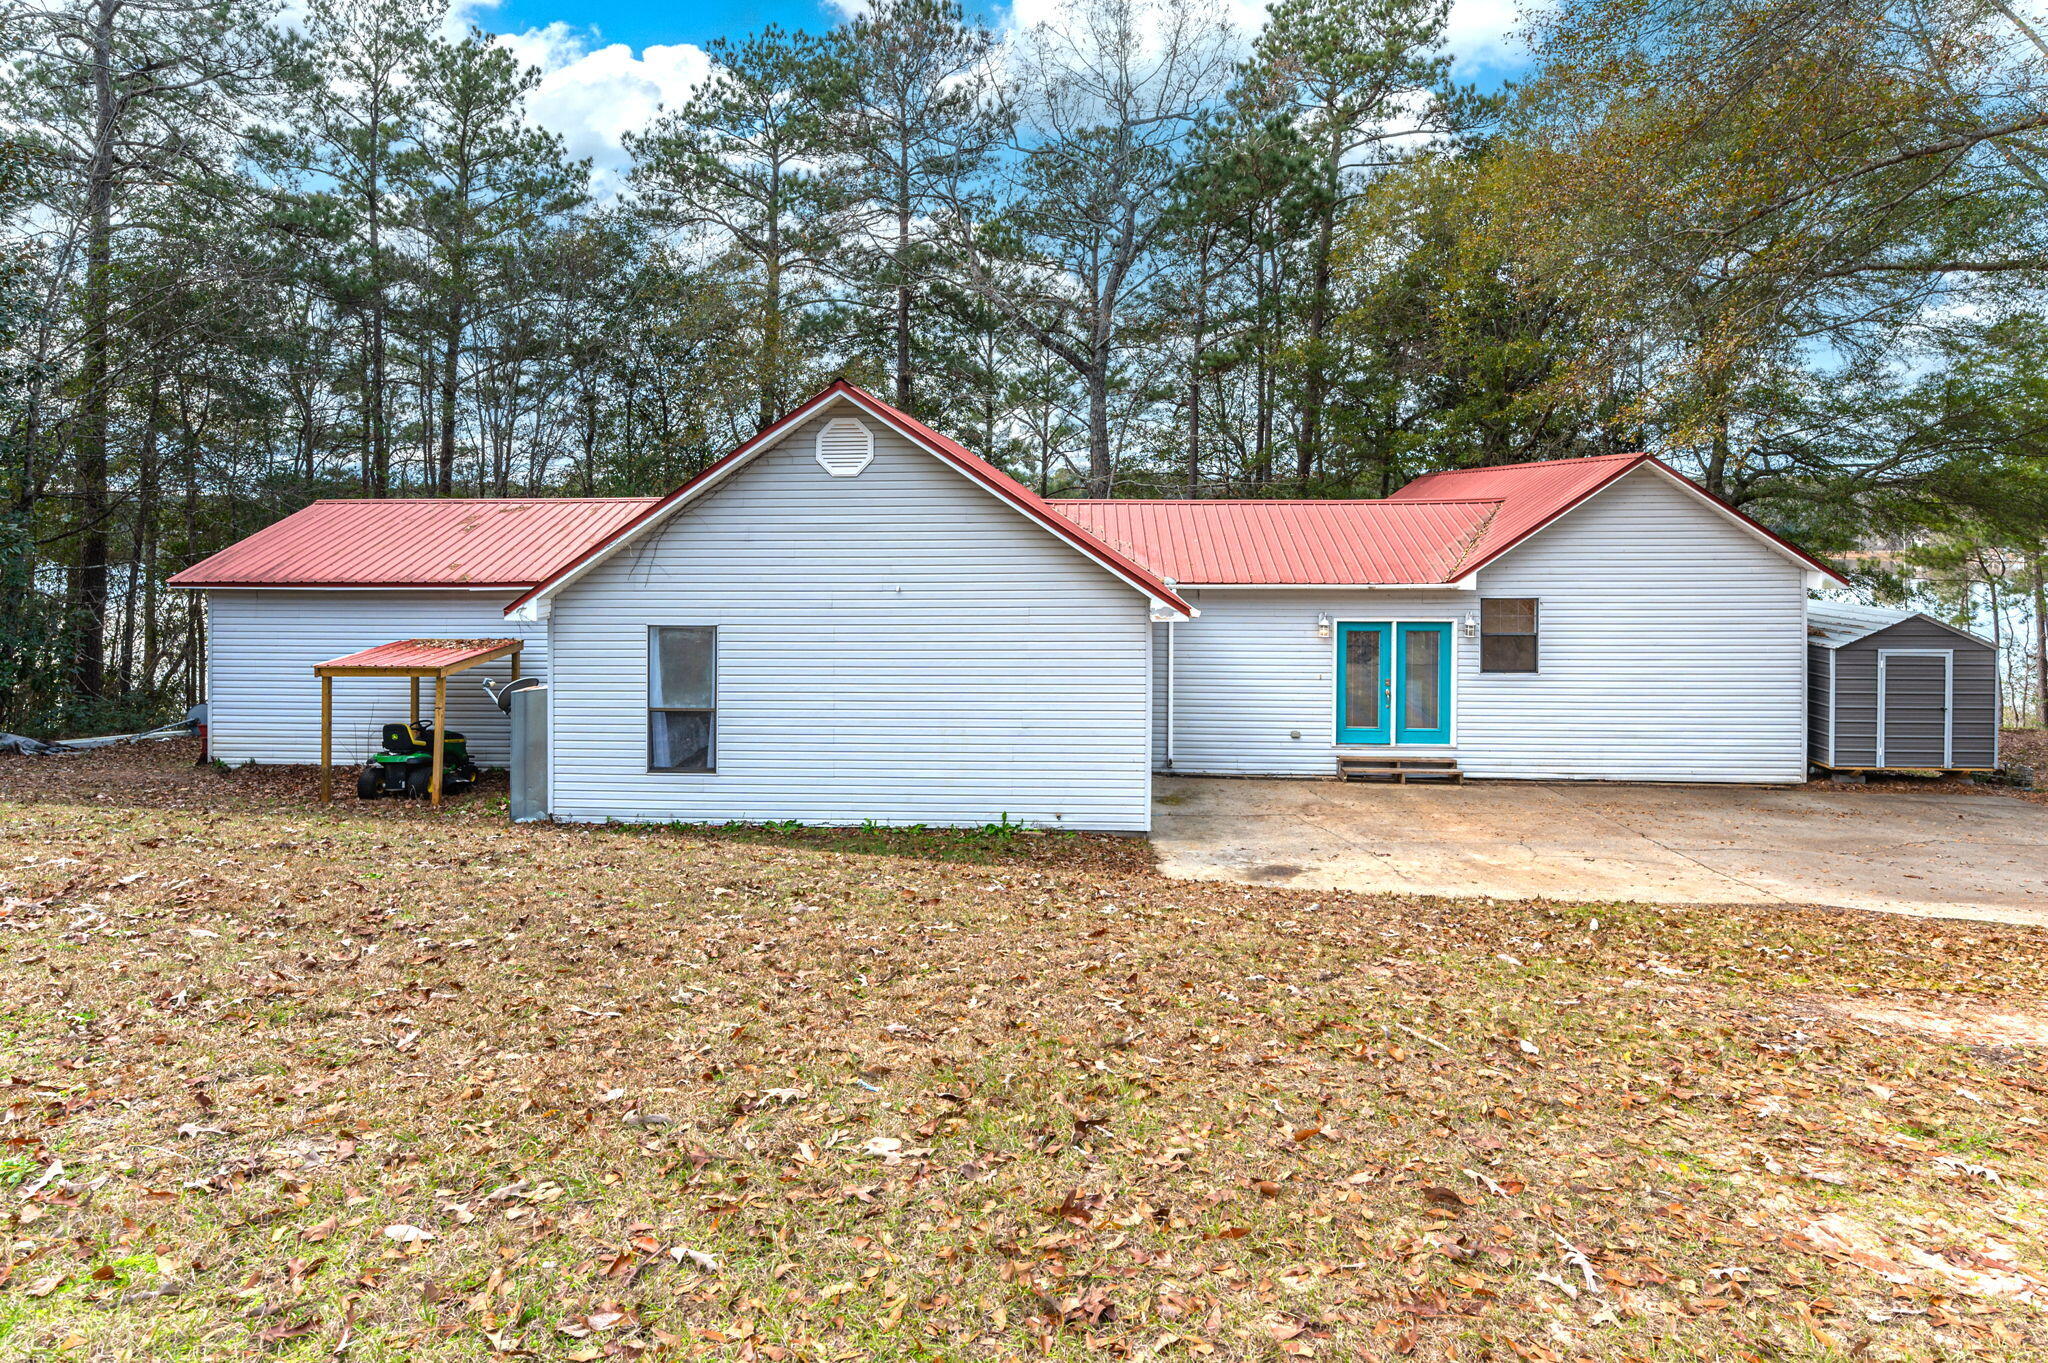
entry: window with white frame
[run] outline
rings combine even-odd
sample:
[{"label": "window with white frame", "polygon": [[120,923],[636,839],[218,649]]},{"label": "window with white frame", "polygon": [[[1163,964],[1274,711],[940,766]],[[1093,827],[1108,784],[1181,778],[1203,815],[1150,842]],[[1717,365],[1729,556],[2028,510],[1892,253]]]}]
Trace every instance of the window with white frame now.
[{"label": "window with white frame", "polygon": [[716,628],[701,626],[654,626],[649,629],[649,770],[664,772],[710,772],[715,770],[716,712]]}]

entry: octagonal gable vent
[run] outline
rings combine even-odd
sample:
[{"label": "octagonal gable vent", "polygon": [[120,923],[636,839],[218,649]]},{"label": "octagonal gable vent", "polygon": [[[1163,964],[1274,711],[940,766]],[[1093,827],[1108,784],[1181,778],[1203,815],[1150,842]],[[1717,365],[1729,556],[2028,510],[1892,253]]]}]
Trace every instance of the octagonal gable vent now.
[{"label": "octagonal gable vent", "polygon": [[830,475],[837,477],[852,477],[861,473],[872,461],[874,454],[873,433],[866,424],[854,418],[836,418],[826,423],[817,435],[816,460]]}]

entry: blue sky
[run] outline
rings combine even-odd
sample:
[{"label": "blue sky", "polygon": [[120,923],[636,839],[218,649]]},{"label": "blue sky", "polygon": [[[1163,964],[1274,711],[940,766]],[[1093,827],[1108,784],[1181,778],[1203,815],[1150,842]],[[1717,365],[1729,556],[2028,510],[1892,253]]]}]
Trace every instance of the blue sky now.
[{"label": "blue sky", "polygon": [[597,30],[606,41],[626,43],[637,50],[649,45],[685,43],[699,45],[719,36],[737,37],[775,22],[785,28],[827,29],[837,22],[839,11],[831,6],[806,0],[771,0],[767,3],[749,3],[745,0],[688,0],[680,4],[664,0],[585,0],[581,3],[565,3],[561,0],[507,0],[493,11],[477,15],[483,26],[495,32],[514,33],[560,21]]},{"label": "blue sky", "polygon": [[[563,136],[572,155],[589,158],[597,165],[600,191],[625,166],[621,138],[645,126],[663,108],[681,104],[708,67],[703,45],[718,37],[740,38],[768,24],[822,31],[834,25],[858,0],[631,0],[451,0],[453,20],[473,22],[493,33],[522,60],[540,69],[543,78],[530,103],[534,120]],[[1521,4],[1538,0],[1453,0],[1446,42],[1458,60],[1460,78],[1491,86],[1522,67],[1521,51],[1512,37]],[[1066,0],[968,0],[970,10],[999,32],[1025,28],[1058,16]],[[1263,16],[1266,0],[1220,0],[1241,33],[1255,32]]]}]

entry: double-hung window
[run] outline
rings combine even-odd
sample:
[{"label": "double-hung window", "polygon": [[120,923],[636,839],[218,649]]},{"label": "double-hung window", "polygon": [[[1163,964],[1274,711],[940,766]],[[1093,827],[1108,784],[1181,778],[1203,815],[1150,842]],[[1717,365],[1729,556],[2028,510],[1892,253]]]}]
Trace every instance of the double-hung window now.
[{"label": "double-hung window", "polygon": [[716,710],[716,627],[653,626],[649,631],[649,732],[648,765],[652,772],[710,772],[715,770]]},{"label": "double-hung window", "polygon": [[1481,600],[1480,643],[1480,671],[1484,673],[1534,673],[1538,672],[1538,598],[1485,598]]}]

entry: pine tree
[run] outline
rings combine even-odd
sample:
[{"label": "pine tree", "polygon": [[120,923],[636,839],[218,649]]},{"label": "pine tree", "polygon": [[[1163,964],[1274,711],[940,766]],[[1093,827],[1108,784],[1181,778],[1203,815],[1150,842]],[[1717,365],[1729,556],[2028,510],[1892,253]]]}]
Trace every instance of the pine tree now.
[{"label": "pine tree", "polygon": [[758,425],[768,426],[792,402],[806,367],[796,345],[801,310],[818,299],[817,278],[836,246],[845,195],[817,171],[831,154],[823,108],[829,74],[824,44],[814,37],[771,26],[739,43],[716,40],[707,46],[713,69],[689,101],[628,142],[636,161],[632,181],[658,219],[670,226],[700,232],[744,266],[758,324],[754,339]]}]

